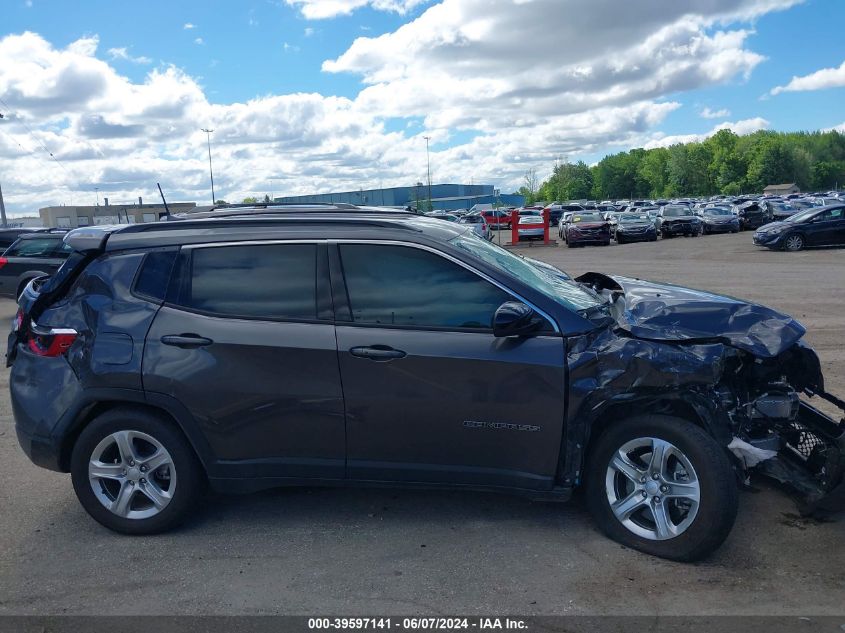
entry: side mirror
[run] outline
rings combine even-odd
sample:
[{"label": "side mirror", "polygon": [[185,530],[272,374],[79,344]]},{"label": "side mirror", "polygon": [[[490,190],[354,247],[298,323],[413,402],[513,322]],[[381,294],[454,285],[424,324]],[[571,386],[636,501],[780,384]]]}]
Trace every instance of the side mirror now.
[{"label": "side mirror", "polygon": [[537,316],[531,307],[521,302],[511,301],[502,304],[496,311],[493,318],[493,334],[497,337],[528,335],[536,331],[542,322]]}]

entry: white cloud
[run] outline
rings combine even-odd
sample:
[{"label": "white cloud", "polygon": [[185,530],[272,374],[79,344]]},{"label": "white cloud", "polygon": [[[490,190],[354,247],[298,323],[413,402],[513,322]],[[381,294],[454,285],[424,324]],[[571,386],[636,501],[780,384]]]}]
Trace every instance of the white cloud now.
[{"label": "white cloud", "polygon": [[[425,135],[432,137],[431,167],[433,180],[491,182],[506,191],[517,188],[526,169],[534,166],[544,176],[559,154],[575,160],[617,149],[673,140],[655,131],[679,107],[683,91],[743,80],[763,58],[748,47],[747,19],[794,4],[794,0],[711,0],[693,16],[675,3],[620,3],[613,0],[570,0],[569,11],[560,11],[560,0],[442,0],[394,31],[378,37],[359,37],[343,54],[324,63],[326,71],[352,73],[362,78],[361,92],[348,98],[312,93],[268,95],[242,103],[215,103],[194,77],[167,64],[149,71],[142,80],[131,80],[97,55],[98,37],[85,37],[61,49],[33,32],[0,37],[0,93],[18,118],[26,119],[34,134],[13,118],[1,122],[0,165],[8,208],[15,212],[76,200],[96,185],[115,202],[151,196],[159,180],[172,200],[206,200],[208,186],[205,138],[199,127],[212,127],[216,188],[229,200],[271,191],[288,194],[401,185],[426,179]],[[762,118],[723,124],[741,132],[768,126]],[[37,149],[42,142],[64,166],[63,170]],[[370,2],[369,6],[389,10],[389,3]],[[567,45],[554,46],[549,36]]]},{"label": "white cloud", "polygon": [[298,8],[303,16],[308,19],[325,19],[349,15],[358,9],[367,6],[377,10],[405,14],[417,6],[430,0],[284,0],[287,4]]},{"label": "white cloud", "polygon": [[191,30],[196,28],[196,25],[192,23],[188,22],[183,25],[183,29],[186,30]]},{"label": "white cloud", "polygon": [[314,28],[310,27],[306,27],[304,30],[304,37],[308,37],[312,36],[315,32]]},{"label": "white cloud", "polygon": [[300,51],[300,47],[289,43],[284,41],[283,46],[283,50],[286,52],[298,52]]},{"label": "white cloud", "polygon": [[700,142],[716,134],[719,130],[728,129],[739,135],[746,135],[762,129],[768,129],[770,126],[770,122],[762,117],[757,117],[733,122],[724,122],[717,125],[708,132],[701,134],[674,135],[668,136],[660,134],[653,135],[651,140],[642,145],[646,149],[651,149],[657,147],[668,147],[672,145],[683,143]]},{"label": "white cloud", "polygon": [[782,86],[778,86],[772,89],[769,94],[773,96],[785,92],[808,91],[812,91],[845,86],[845,61],[838,68],[825,68],[804,76],[793,76],[791,80],[788,84]]},{"label": "white cloud", "polygon": [[725,108],[714,110],[708,107],[704,107],[699,114],[702,118],[709,119],[713,119],[727,117],[731,114],[729,109]]},{"label": "white cloud", "polygon": [[137,57],[130,55],[126,47],[121,47],[117,48],[111,48],[106,51],[112,59],[128,61],[133,63],[142,64],[149,64],[153,61],[151,58],[144,56],[137,56]]},{"label": "white cloud", "polygon": [[194,39],[194,43],[198,45],[203,45],[204,43],[204,41],[202,37],[198,37]]}]

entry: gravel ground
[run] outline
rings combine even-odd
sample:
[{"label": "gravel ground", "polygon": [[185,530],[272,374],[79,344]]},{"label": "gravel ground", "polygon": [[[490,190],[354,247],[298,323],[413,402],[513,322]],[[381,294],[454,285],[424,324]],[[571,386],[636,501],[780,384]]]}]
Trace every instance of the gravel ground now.
[{"label": "gravel ground", "polygon": [[[760,481],[756,491],[743,493],[738,523],[725,545],[706,562],[693,565],[670,563],[623,548],[597,533],[581,503],[545,504],[499,495],[458,492],[310,489],[280,490],[239,497],[211,496],[198,516],[177,532],[153,537],[123,537],[110,533],[89,519],[75,500],[68,476],[42,470],[30,464],[17,445],[8,397],[8,370],[1,370],[0,379],[0,614],[456,614],[742,614],[845,615],[845,530],[841,521],[820,523],[799,518],[787,493]],[[576,274],[591,270],[610,271],[688,285],[763,302],[798,317],[808,328],[807,340],[820,352],[830,391],[845,395],[845,352],[840,340],[845,327],[845,249],[790,254],[755,250],[747,233],[602,248],[531,248],[530,253]],[[0,301],[0,322],[9,322],[15,309],[11,301]]]}]

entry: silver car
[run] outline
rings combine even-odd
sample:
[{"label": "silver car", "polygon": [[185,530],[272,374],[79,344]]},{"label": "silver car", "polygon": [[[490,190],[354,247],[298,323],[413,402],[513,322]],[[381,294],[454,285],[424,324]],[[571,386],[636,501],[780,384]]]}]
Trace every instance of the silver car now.
[{"label": "silver car", "polygon": [[471,225],[473,230],[478,236],[488,240],[492,240],[492,232],[489,225],[486,221],[483,216],[477,213],[471,213],[459,218],[457,223]]},{"label": "silver car", "polygon": [[536,215],[524,215],[519,218],[518,229],[518,236],[520,241],[525,240],[530,240],[543,239],[545,235],[545,220],[542,216]]}]

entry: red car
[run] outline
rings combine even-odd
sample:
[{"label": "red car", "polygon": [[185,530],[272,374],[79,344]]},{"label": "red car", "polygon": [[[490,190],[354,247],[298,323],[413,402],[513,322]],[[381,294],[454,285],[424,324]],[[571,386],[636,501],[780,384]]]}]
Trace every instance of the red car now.
[{"label": "red car", "polygon": [[511,229],[511,216],[509,212],[496,210],[487,210],[479,212],[485,219],[491,229],[499,229],[503,228],[507,229]]},{"label": "red car", "polygon": [[585,212],[581,213],[573,213],[564,226],[563,237],[569,247],[588,244],[599,244],[605,246],[609,245],[611,240],[610,223],[603,218],[602,214],[595,212]]}]

